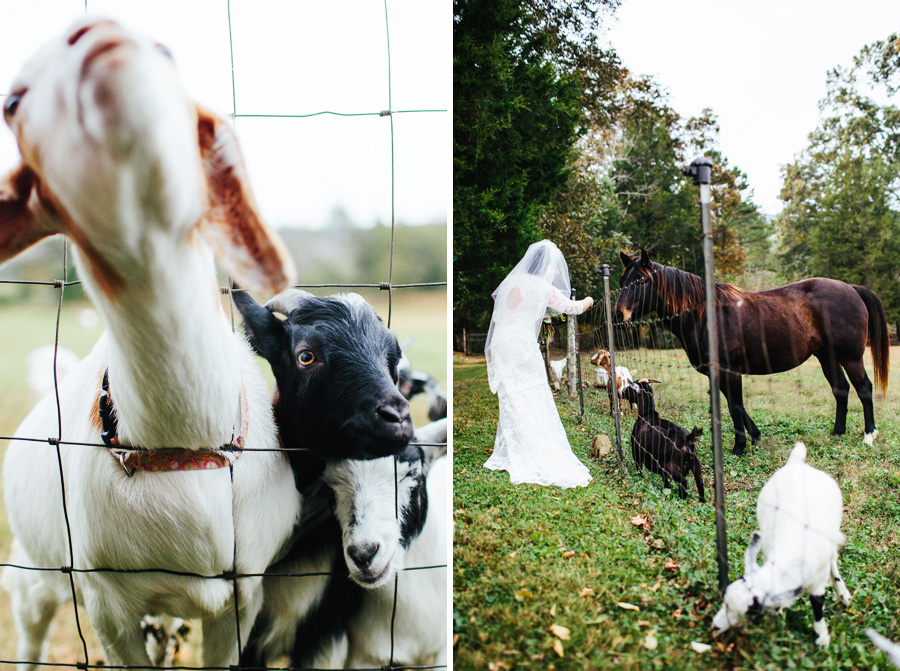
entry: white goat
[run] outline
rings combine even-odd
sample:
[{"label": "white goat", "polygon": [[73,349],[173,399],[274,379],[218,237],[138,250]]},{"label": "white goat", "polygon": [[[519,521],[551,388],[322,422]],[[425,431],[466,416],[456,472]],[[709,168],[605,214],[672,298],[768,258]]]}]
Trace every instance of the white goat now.
[{"label": "white goat", "polygon": [[[17,437],[62,437],[59,446],[12,440],[3,467],[6,508],[15,538],[10,562],[29,566],[150,570],[145,573],[72,573],[4,569],[2,583],[11,594],[20,660],[38,661],[49,623],[59,603],[71,598],[71,578],[111,665],[151,666],[141,629],[142,615],[164,613],[203,620],[204,665],[225,666],[238,662],[234,581],[151,572],[160,569],[214,576],[229,572],[262,574],[290,535],[301,508],[287,458],[280,451],[240,451],[233,446],[269,449],[278,447],[267,389],[252,352],[227,321],[216,285],[212,246],[226,270],[246,286],[268,294],[282,289],[293,272],[283,247],[258,217],[233,132],[225,122],[191,102],[183,91],[168,53],[155,42],[106,19],[82,18],[26,62],[3,105],[4,116],[16,136],[23,161],[0,182],[0,262],[50,234],[63,233],[74,242],[77,271],[109,329],[60,386],[61,427],[53,394],[41,400],[16,431]],[[120,445],[148,448],[141,453],[67,443],[101,442],[100,387],[107,371]],[[237,585],[241,634],[245,641],[262,601],[261,578],[242,578]],[[190,457],[203,455],[234,466],[206,472],[191,469]],[[177,472],[140,470],[156,460],[186,468]],[[64,475],[72,547],[67,540],[60,470]]]},{"label": "white goat", "polygon": [[550,360],[549,364],[556,377],[557,380],[562,380],[563,374],[566,368],[568,359],[564,358],[559,360]]},{"label": "white goat", "polygon": [[885,653],[895,667],[900,668],[900,645],[883,636],[873,629],[869,628],[866,633],[875,645]]},{"label": "white goat", "polygon": [[[837,563],[838,548],[846,539],[840,531],[842,516],[842,497],[840,489],[831,476],[806,464],[806,446],[798,441],[793,449],[785,466],[776,471],[760,491],[757,504],[757,514],[760,530],[752,534],[745,556],[745,574],[726,588],[723,606],[713,619],[712,628],[717,633],[741,624],[747,612],[789,607],[804,590],[808,591],[813,611],[817,646],[827,646],[830,640],[823,612],[825,586],[830,581],[842,601],[849,605],[850,595],[839,573]],[[761,547],[765,556],[765,563],[759,567],[755,561]]]},{"label": "white goat", "polygon": [[[265,602],[241,663],[259,667],[287,654],[294,668],[380,668],[392,659],[395,665],[442,665],[447,663],[447,526],[449,518],[449,468],[445,445],[408,446],[395,459],[391,457],[369,460],[341,460],[327,464],[321,480],[333,494],[332,515],[322,513],[322,495],[312,494],[305,504],[306,515],[288,557],[269,569],[265,583]],[[416,431],[416,440],[425,443],[446,443],[448,422],[444,418]],[[396,617],[392,627],[395,585],[397,592]]]}]

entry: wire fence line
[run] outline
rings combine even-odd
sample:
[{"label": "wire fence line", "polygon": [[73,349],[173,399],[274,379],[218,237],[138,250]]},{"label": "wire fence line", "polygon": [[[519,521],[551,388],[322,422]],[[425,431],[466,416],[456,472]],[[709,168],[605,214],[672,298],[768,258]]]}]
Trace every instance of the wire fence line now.
[{"label": "wire fence line", "polygon": [[[75,574],[106,573],[134,574],[155,573],[212,580],[226,580],[232,583],[239,660],[243,651],[241,636],[238,581],[242,579],[272,577],[304,578],[333,576],[350,576],[347,569],[322,572],[241,573],[236,570],[237,548],[234,548],[232,570],[210,575],[172,570],[164,567],[133,569],[110,567],[77,567],[74,552],[66,496],[65,476],[60,446],[64,445],[91,448],[108,448],[106,444],[65,440],[57,371],[60,327],[65,289],[83,283],[79,280],[69,280],[68,242],[63,245],[62,264],[62,279],[42,280],[3,279],[0,284],[51,286],[59,291],[54,338],[53,387],[56,398],[57,435],[48,437],[18,436],[0,436],[0,440],[17,440],[48,444],[55,449],[59,472],[63,514],[68,542],[69,565],[54,567],[29,566],[0,561],[0,567],[43,572],[57,572],[68,576],[71,589],[76,630],[84,661],[70,662],[40,662],[36,660],[0,660],[0,664],[83,669],[126,669],[135,667],[110,665],[100,661],[91,661],[81,620]],[[250,118],[279,118],[299,120],[324,115],[344,117],[375,116],[389,119],[390,125],[391,232],[387,281],[380,282],[296,284],[295,288],[377,289],[388,292],[387,327],[391,327],[394,289],[446,287],[448,282],[393,283],[394,244],[396,228],[395,165],[395,142],[393,120],[394,114],[418,114],[447,113],[446,109],[391,110],[391,88],[390,41],[388,1],[384,0],[385,34],[388,59],[388,109],[368,112],[346,113],[325,110],[303,115],[273,114],[239,114],[234,76],[234,52],[231,18],[231,2],[227,6],[232,85],[233,119]],[[394,623],[397,605],[398,580],[395,574],[394,589],[394,610],[391,623],[391,655],[376,671],[387,669],[429,669],[448,668],[444,665],[396,665],[394,657],[395,632]],[[239,663],[225,667],[197,666],[169,666],[160,668],[202,671],[250,669]],[[402,572],[447,571],[448,564],[403,567]],[[233,327],[234,323],[234,305],[230,295],[235,291],[243,291],[231,286],[221,286],[220,293],[229,296]],[[307,448],[242,448],[247,451],[277,451],[288,452],[307,451]],[[414,440],[411,445],[445,447],[447,443],[434,443]],[[147,449],[139,446],[117,445],[116,450],[142,451]],[[399,520],[398,487],[395,477],[395,514]],[[296,671],[297,667],[268,667],[285,671]],[[233,465],[229,465],[229,474],[233,487]],[[448,612],[448,603],[435,604]],[[84,9],[87,14],[89,3],[85,0]],[[396,475],[397,461],[395,456],[394,467]]]}]

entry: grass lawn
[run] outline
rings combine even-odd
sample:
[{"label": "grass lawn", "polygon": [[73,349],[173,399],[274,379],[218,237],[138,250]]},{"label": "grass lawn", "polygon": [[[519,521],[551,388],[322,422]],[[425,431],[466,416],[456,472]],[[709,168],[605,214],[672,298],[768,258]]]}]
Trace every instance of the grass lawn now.
[{"label": "grass lawn", "polygon": [[[0,349],[4,353],[0,360],[0,435],[11,435],[35,402],[28,390],[25,358],[36,346],[53,343],[57,310],[58,290],[49,286],[46,296],[40,295],[30,303],[0,307]],[[401,341],[411,335],[416,338],[407,354],[414,368],[430,372],[446,389],[448,364],[447,317],[446,288],[434,290],[401,289],[394,292],[391,320],[391,327]],[[51,629],[48,662],[73,663],[83,661],[81,645],[76,633],[73,607],[71,603],[60,607]],[[87,327],[81,325],[82,311],[91,306],[86,302],[66,302],[61,315],[60,344],[70,348],[79,356],[86,355],[103,330],[103,322]],[[7,593],[0,588],[0,660],[15,660],[16,637]],[[8,559],[12,539],[2,498],[0,496],[0,564]],[[188,641],[194,644],[183,647],[178,660],[180,665],[198,665],[201,661],[195,649],[200,628],[196,625]],[[80,622],[85,629],[91,663],[104,658],[82,609]],[[421,395],[411,403],[414,422],[417,426],[427,422],[427,400]],[[365,295],[387,322],[387,293],[375,291]],[[268,364],[260,358],[260,368],[274,385]],[[6,441],[0,441],[0,460],[5,452]],[[331,292],[327,290],[317,290],[321,296]],[[11,668],[0,663],[0,669]]]},{"label": "grass lawn", "polygon": [[[745,406],[764,434],[762,443],[739,458],[730,454],[734,436],[726,410],[724,425],[728,549],[732,580],[743,572],[743,555],[750,533],[756,528],[755,499],[768,477],[784,463],[796,439],[807,443],[808,462],[834,476],[843,490],[846,543],[840,551],[839,566],[853,598],[846,609],[827,588],[825,613],[832,639],[828,649],[816,648],[810,603],[804,595],[788,610],[755,618],[744,627],[713,638],[709,624],[722,602],[717,587],[711,448],[708,429],[699,444],[708,502],[700,504],[691,478],[686,502],[664,489],[660,475],[637,476],[627,445],[634,417],[626,411],[622,427],[625,468],[619,468],[614,455],[597,460],[589,456],[592,436],[614,433],[605,390],[585,389],[585,418],[580,421],[578,403],[557,394],[557,405],[574,451],[595,477],[589,487],[574,490],[509,483],[508,474],[482,468],[494,445],[498,402],[488,389],[483,359],[454,356],[454,669],[698,669],[884,669],[890,664],[871,644],[863,631],[870,626],[895,639],[900,638],[900,422],[900,348],[892,348],[894,366],[887,398],[875,397],[875,415],[880,433],[874,447],[862,444],[862,408],[852,391],[846,436],[830,436],[835,401],[815,359],[788,373],[745,379]],[[637,350],[623,352],[617,363],[628,366],[637,376],[662,379],[656,393],[659,414],[688,428],[696,424],[708,427],[707,379],[690,369],[682,352]],[[582,354],[583,380],[592,380],[593,369]],[[696,652],[691,643],[710,645],[706,652]]]}]

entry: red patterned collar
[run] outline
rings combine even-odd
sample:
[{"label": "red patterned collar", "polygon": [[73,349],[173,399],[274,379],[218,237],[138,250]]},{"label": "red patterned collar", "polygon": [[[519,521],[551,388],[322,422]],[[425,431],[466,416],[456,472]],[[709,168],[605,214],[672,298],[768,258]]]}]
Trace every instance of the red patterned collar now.
[{"label": "red patterned collar", "polygon": [[240,455],[248,432],[249,412],[246,391],[242,384],[240,399],[240,423],[235,425],[231,442],[216,449],[158,448],[157,449],[131,448],[120,446],[117,434],[117,419],[113,411],[113,402],[109,389],[108,370],[104,373],[98,407],[102,426],[101,439],[122,466],[127,476],[131,478],[136,470],[156,472],[167,471],[198,470],[216,469],[231,466]]}]

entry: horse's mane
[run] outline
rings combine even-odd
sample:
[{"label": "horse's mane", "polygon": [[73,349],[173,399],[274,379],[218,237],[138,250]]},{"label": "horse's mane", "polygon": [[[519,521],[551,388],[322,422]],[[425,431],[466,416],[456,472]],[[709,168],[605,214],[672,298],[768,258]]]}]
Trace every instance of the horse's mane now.
[{"label": "horse's mane", "polygon": [[[706,301],[705,282],[703,278],[677,268],[662,265],[654,262],[653,268],[659,296],[673,317],[685,312],[695,312],[699,318],[705,313]],[[715,283],[715,300],[717,304],[739,300],[745,297],[746,292],[732,285],[723,283]]]}]

